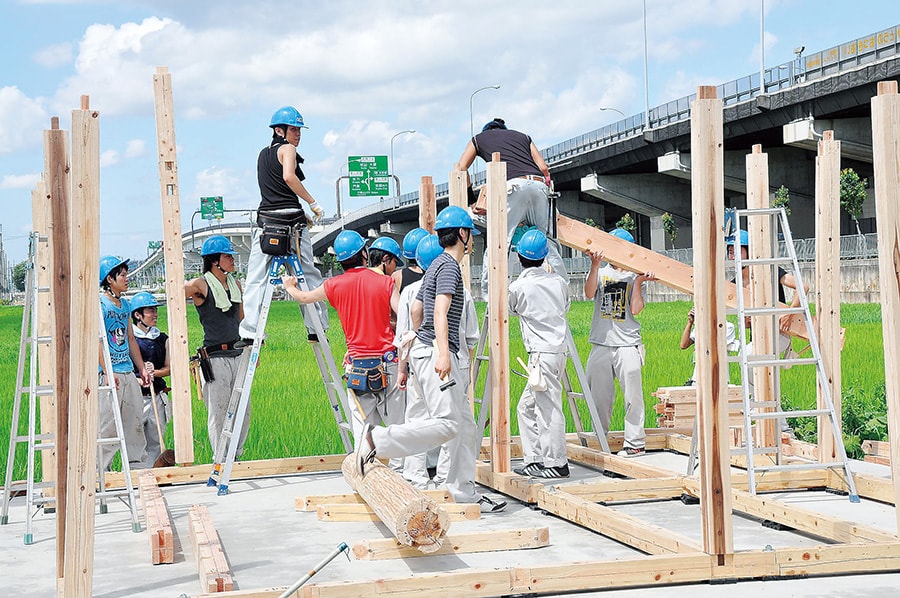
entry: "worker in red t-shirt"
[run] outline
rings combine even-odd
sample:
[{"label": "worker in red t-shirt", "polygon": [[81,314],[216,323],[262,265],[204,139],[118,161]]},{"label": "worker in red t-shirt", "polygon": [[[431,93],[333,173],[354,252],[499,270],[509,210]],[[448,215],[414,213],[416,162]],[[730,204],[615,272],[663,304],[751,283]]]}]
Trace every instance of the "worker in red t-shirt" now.
[{"label": "worker in red t-shirt", "polygon": [[[375,425],[404,422],[405,405],[391,403],[387,397],[403,393],[388,393],[388,389],[396,386],[397,356],[393,343],[394,333],[391,327],[391,315],[398,309],[399,297],[392,279],[380,269],[367,268],[368,251],[363,238],[356,231],[346,230],[338,235],[333,246],[344,273],[328,279],[320,286],[309,291],[303,291],[296,287],[297,279],[293,276],[283,276],[282,281],[286,292],[299,302],[306,304],[327,300],[337,311],[346,338],[347,354],[344,361],[348,391],[351,396],[350,405],[352,430],[356,439],[366,422]],[[402,467],[402,461],[398,461],[397,467]]]}]

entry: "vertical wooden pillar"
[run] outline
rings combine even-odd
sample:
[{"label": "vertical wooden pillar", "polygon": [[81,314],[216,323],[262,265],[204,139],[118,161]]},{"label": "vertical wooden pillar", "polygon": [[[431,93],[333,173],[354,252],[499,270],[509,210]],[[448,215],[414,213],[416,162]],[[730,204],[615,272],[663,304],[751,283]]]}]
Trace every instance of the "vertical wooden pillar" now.
[{"label": "vertical wooden pillar", "polygon": [[57,578],[61,579],[64,574],[66,524],[67,462],[68,433],[70,325],[70,280],[69,259],[70,253],[69,230],[69,180],[68,137],[65,131],[59,129],[59,118],[54,116],[51,120],[51,129],[44,132],[45,169],[47,180],[50,207],[51,231],[50,246],[52,251],[51,300],[53,307],[53,329],[55,364],[54,392],[57,406],[57,427],[54,441],[56,446],[57,463],[56,480],[56,532]]},{"label": "vertical wooden pillar", "polygon": [[733,559],[733,540],[730,477],[730,453],[727,435],[728,425],[728,403],[726,393],[728,368],[725,344],[724,222],[723,112],[722,101],[716,98],[716,88],[711,86],[698,87],[697,98],[691,105],[692,199],[696,344],[700,462],[701,508],[704,550],[717,558],[718,566],[732,565]]},{"label": "vertical wooden pillar", "polygon": [[158,67],[153,77],[158,147],[160,185],[164,239],[163,243],[166,279],[167,317],[169,340],[169,355],[171,366],[171,392],[169,396],[173,406],[173,424],[175,459],[178,464],[189,464],[193,462],[194,456],[189,365],[189,352],[186,306],[184,299],[184,273],[180,202],[179,195],[171,76],[165,67]]},{"label": "vertical wooden pillar", "polygon": [[[456,206],[467,209],[467,198],[466,171],[460,169],[457,163],[454,170],[450,172],[448,176],[449,194],[449,205]],[[460,265],[462,272],[463,282],[467,290],[471,290],[471,276],[470,257],[468,254],[464,256]]]},{"label": "vertical wooden pillar", "polygon": [[[824,131],[823,139],[818,142],[818,154],[816,161],[815,205],[816,213],[816,332],[839,429],[841,421],[841,364],[840,331],[840,165],[841,152],[840,141],[833,139],[833,131]],[[823,463],[838,461],[832,427],[828,417],[820,415],[818,429],[819,461]],[[824,408],[821,386],[817,386],[817,403],[819,408]]]},{"label": "vertical wooden pillar", "polygon": [[496,473],[508,473],[510,469],[510,415],[508,307],[508,279],[507,190],[507,168],[498,151],[492,155],[492,160],[487,166],[487,251],[489,255],[490,269],[488,275],[489,290],[488,294],[490,357],[490,379],[486,382],[491,385],[491,470]]},{"label": "vertical wooden pillar", "polygon": [[71,321],[78,324],[71,327],[69,385],[72,395],[69,412],[70,441],[68,445],[68,473],[64,578],[64,596],[89,598],[92,594],[94,551],[94,519],[97,472],[98,398],[97,353],[100,319],[98,280],[99,276],[99,170],[99,113],[88,110],[88,96],[82,96],[82,109],[72,112],[72,133],[71,272]]},{"label": "vertical wooden pillar", "polygon": [[[769,179],[767,154],[762,153],[761,145],[753,145],[751,154],[746,157],[747,208],[769,208]],[[750,258],[772,258],[771,220],[767,215],[747,218]],[[750,291],[751,299],[750,305],[757,307],[774,306],[772,273],[775,267],[771,265],[750,265],[751,287]],[[773,321],[778,320],[773,315],[751,317],[752,336],[754,352],[761,355],[774,353],[774,334]],[[775,400],[774,372],[772,367],[754,367],[751,372],[754,386],[754,400],[760,402],[771,402]],[[762,446],[773,447],[780,441],[780,433],[776,431],[776,420],[757,420],[757,426],[762,426]],[[763,411],[774,411],[770,406]],[[739,321],[738,326],[744,325]]]},{"label": "vertical wooden pillar", "polygon": [[[878,82],[878,95],[872,99],[872,137],[880,279],[888,423],[891,459],[891,470],[896,504],[900,504],[900,149],[897,144],[900,139],[900,98],[897,81]],[[896,508],[896,514],[900,531],[900,508]]]},{"label": "vertical wooden pillar", "polygon": [[[37,245],[37,262],[35,266],[35,280],[37,288],[49,288],[51,279],[52,259],[49,237],[50,233],[50,203],[46,191],[46,184],[42,179],[32,192],[32,229],[40,236],[35,241]],[[55,374],[55,361],[53,333],[53,312],[50,293],[36,293],[36,309],[32,317],[37,320],[37,336],[51,338],[50,343],[39,343],[37,348],[38,370],[38,384],[52,388]],[[40,429],[42,434],[56,434],[56,397],[51,394],[40,396]],[[56,446],[40,451],[42,467],[42,482],[52,482],[56,480]],[[43,497],[55,497],[55,488],[50,487],[43,490]],[[44,512],[55,512],[55,506],[45,502]]]},{"label": "vertical wooden pillar", "polygon": [[436,200],[434,183],[431,176],[422,176],[419,189],[419,226],[433,235],[436,216]]}]

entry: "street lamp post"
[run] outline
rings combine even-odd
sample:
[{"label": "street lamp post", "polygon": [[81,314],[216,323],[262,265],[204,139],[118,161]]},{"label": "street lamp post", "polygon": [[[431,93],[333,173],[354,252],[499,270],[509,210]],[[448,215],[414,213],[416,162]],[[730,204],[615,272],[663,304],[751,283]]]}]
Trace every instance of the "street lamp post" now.
[{"label": "street lamp post", "polygon": [[611,107],[599,107],[598,109],[601,111],[613,111],[619,114],[624,118],[627,116],[621,111],[615,108]]},{"label": "street lamp post", "polygon": [[495,90],[500,88],[499,83],[494,85],[486,86],[475,90],[470,96],[470,138],[474,137],[474,127],[473,104],[473,100],[475,95],[480,92],[489,89],[495,89]]},{"label": "street lamp post", "polygon": [[395,186],[396,196],[400,196],[400,184],[399,179],[394,173],[393,141],[397,137],[404,134],[412,134],[416,132],[415,130],[404,130],[393,135],[390,140],[390,173],[395,182]]}]

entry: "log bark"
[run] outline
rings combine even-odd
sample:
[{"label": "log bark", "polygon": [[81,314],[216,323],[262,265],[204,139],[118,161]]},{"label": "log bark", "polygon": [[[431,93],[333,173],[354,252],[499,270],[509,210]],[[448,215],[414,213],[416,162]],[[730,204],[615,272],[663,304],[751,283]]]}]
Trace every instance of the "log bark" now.
[{"label": "log bark", "polygon": [[364,499],[399,542],[407,546],[415,547],[422,552],[428,554],[439,550],[450,526],[449,516],[436,502],[426,496],[398,474],[378,461],[367,466],[365,476],[359,475],[355,454],[349,454],[342,463],[343,478]]}]

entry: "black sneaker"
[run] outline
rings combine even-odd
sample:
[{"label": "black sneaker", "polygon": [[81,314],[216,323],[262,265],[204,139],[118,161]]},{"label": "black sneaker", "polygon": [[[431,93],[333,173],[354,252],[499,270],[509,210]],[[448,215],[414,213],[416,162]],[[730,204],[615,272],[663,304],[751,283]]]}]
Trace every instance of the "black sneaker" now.
[{"label": "black sneaker", "polygon": [[482,495],[478,502],[480,506],[481,513],[485,514],[488,513],[497,513],[503,511],[507,506],[507,502],[500,500],[493,500],[486,495]]},{"label": "black sneaker", "polygon": [[539,472],[532,474],[534,477],[551,479],[554,478],[568,478],[570,474],[568,464],[566,463],[561,466],[553,467],[542,467]]},{"label": "black sneaker", "polygon": [[543,469],[543,465],[540,463],[535,462],[527,464],[521,467],[515,468],[512,470],[515,474],[523,476],[538,476],[540,471]]}]

